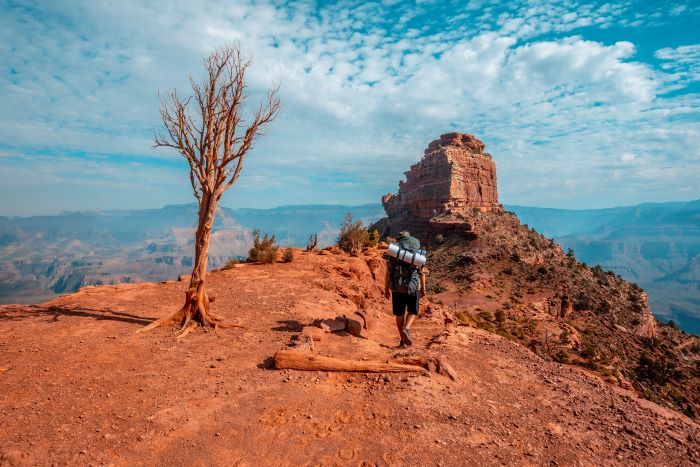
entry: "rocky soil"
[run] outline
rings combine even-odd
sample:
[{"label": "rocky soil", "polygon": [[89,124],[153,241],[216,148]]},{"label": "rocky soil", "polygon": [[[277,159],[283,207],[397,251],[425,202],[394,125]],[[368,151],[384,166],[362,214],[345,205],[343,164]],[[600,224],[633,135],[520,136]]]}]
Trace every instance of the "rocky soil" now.
[{"label": "rocky soil", "polygon": [[[318,254],[295,251],[295,261],[270,265],[245,265],[209,275],[213,311],[245,327],[211,332],[199,331],[178,342],[172,329],[134,336],[135,330],[179,307],[187,282],[144,283],[86,288],[38,306],[2,306],[0,314],[0,465],[485,465],[694,465],[700,461],[700,426],[686,416],[642,399],[586,370],[544,359],[520,344],[490,332],[461,324],[437,295],[423,304],[423,313],[413,330],[415,345],[407,350],[396,349],[398,339],[387,301],[381,295],[383,264],[379,250],[369,250],[354,258],[330,249]],[[382,361],[443,356],[455,369],[457,381],[436,373],[384,374],[275,370],[271,360],[276,351],[292,346],[303,328],[318,319],[354,316],[358,308],[380,316],[375,327],[358,337],[340,331],[325,334],[314,344],[315,354],[362,360]]]}]

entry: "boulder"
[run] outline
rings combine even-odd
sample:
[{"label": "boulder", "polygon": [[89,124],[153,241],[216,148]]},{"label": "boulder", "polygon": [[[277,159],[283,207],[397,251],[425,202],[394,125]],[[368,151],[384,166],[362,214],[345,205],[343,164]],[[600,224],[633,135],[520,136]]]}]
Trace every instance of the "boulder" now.
[{"label": "boulder", "polygon": [[333,332],[341,331],[345,329],[346,325],[345,318],[340,317],[333,319],[327,319],[321,320],[318,324],[319,327],[326,332],[330,333]]},{"label": "boulder", "polygon": [[350,334],[357,337],[364,337],[365,333],[363,325],[359,320],[352,318],[347,318],[346,327],[346,331]]}]

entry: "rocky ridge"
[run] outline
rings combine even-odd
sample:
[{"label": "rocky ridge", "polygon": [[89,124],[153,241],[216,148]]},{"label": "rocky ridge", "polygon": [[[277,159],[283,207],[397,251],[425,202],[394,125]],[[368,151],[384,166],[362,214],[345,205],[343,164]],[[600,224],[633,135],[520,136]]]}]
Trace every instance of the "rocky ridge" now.
[{"label": "rocky ridge", "polygon": [[[558,245],[520,222],[514,214],[496,207],[495,165],[489,157],[487,177],[482,171],[469,172],[450,170],[427,172],[432,154],[461,145],[464,137],[449,134],[430,144],[423,160],[408,172],[410,181],[400,185],[398,196],[385,198],[387,217],[374,225],[387,237],[407,228],[428,247],[429,255],[431,302],[446,304],[464,324],[488,330],[524,345],[544,358],[578,365],[597,372],[617,386],[638,391],[643,396],[694,417],[700,416],[700,342],[697,338],[657,321],[650,311],[646,293],[636,285],[611,272],[580,263],[572,254],[565,254]],[[445,195],[452,192],[433,188],[450,186],[483,187],[485,179],[494,181],[490,204],[482,200],[474,205],[434,205],[432,213],[416,208],[417,193],[439,192]],[[470,156],[483,150],[483,144],[464,134]]]}]

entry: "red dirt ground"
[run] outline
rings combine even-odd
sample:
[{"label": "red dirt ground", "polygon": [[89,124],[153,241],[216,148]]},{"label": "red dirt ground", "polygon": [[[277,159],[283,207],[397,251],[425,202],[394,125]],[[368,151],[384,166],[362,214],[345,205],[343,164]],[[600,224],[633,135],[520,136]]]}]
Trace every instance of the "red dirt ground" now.
[{"label": "red dirt ground", "polygon": [[[246,265],[207,276],[213,311],[247,328],[196,332],[177,343],[174,330],[165,329],[134,336],[135,331],[155,319],[179,308],[187,282],[91,287],[37,306],[11,305],[0,307],[0,465],[483,465],[694,465],[700,460],[700,427],[688,418],[612,386],[577,368],[546,361],[524,348],[488,332],[444,322],[442,310],[434,305],[415,323],[413,348],[397,351],[398,338],[387,301],[381,296],[382,263],[375,249],[356,257],[295,251],[295,262],[270,265]],[[384,310],[377,327],[363,339],[342,333],[327,334],[314,352],[342,358],[387,360],[395,357],[444,355],[460,375],[457,382],[436,374],[378,374],[283,371],[272,369],[272,356],[315,319],[353,314],[359,304],[369,310]]]}]

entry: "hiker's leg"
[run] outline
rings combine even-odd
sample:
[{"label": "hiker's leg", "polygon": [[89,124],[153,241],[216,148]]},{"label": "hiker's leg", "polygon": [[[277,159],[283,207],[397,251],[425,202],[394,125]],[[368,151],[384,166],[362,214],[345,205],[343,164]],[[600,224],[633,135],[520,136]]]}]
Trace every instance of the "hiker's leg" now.
[{"label": "hiker's leg", "polygon": [[415,297],[411,297],[408,301],[407,306],[408,315],[404,322],[404,328],[410,329],[413,324],[418,316],[419,312],[419,297],[417,294]]},{"label": "hiker's leg", "polygon": [[406,304],[404,299],[403,301],[401,294],[396,293],[392,293],[392,311],[396,319],[397,329],[400,335],[402,329],[403,329],[405,321],[404,317],[406,310]]},{"label": "hiker's leg", "polygon": [[403,329],[404,325],[404,316],[396,316],[396,322],[397,328],[399,332]]},{"label": "hiker's leg", "polygon": [[406,321],[405,319],[405,323],[404,327],[408,329],[410,329],[416,319],[418,315],[416,314],[408,314]]}]

